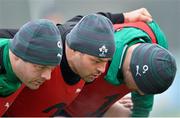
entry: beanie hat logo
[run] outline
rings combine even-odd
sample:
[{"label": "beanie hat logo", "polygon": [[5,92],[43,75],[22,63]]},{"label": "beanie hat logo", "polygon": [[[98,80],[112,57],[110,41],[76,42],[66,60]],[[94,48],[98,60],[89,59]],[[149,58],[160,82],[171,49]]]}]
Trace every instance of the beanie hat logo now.
[{"label": "beanie hat logo", "polygon": [[141,76],[141,74],[139,72],[139,65],[136,65],[136,76],[139,76],[137,75]]},{"label": "beanie hat logo", "polygon": [[106,57],[106,52],[107,54],[108,50],[104,44],[103,46],[99,48],[99,52],[100,52],[99,56],[102,57]]},{"label": "beanie hat logo", "polygon": [[[57,43],[58,49],[59,47],[62,51],[62,45],[61,41],[58,41]],[[61,59],[62,58],[62,54],[60,52],[59,54],[58,52],[57,57]]]},{"label": "beanie hat logo", "polygon": [[[136,65],[136,76],[141,76],[141,72],[140,74],[139,71],[139,65]],[[142,73],[145,74],[146,72],[147,70],[148,72],[149,67],[146,65],[144,65],[143,68],[143,72]]]},{"label": "beanie hat logo", "polygon": [[145,75],[146,71],[148,71],[149,67],[146,65],[144,65],[143,68],[143,72]]},{"label": "beanie hat logo", "polygon": [[61,59],[62,57],[63,56],[59,53],[58,52],[57,57]]},{"label": "beanie hat logo", "polygon": [[62,46],[61,41],[58,41],[57,44],[58,47],[61,48],[62,48]]}]

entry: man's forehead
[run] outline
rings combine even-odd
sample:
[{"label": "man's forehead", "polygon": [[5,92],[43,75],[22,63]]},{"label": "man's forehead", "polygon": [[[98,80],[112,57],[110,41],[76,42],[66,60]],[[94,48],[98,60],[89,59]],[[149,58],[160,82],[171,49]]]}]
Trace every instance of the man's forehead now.
[{"label": "man's forehead", "polygon": [[98,58],[102,61],[110,61],[112,59],[110,58]]},{"label": "man's forehead", "polygon": [[95,57],[94,59],[102,62],[106,62],[111,60],[111,58],[101,58]]},{"label": "man's forehead", "polygon": [[53,68],[54,66],[42,65],[36,64],[32,64],[36,67],[45,68]]}]

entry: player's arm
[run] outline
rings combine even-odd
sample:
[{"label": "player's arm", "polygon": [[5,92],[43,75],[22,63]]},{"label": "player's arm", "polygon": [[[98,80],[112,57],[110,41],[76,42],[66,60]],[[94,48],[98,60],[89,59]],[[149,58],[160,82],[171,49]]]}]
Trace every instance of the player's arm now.
[{"label": "player's arm", "polygon": [[[148,10],[144,8],[141,8],[133,11],[122,13],[113,14],[108,12],[109,13],[99,12],[96,14],[100,14],[110,19],[113,24],[115,24],[127,22],[132,22],[143,21],[147,22],[152,21],[152,17],[148,11]],[[3,38],[13,38],[14,36],[18,30],[16,29],[0,29],[0,37]],[[72,27],[80,21],[83,16],[81,15],[77,15],[79,16],[76,16],[66,22],[73,22]]]},{"label": "player's arm", "polygon": [[[141,21],[148,22],[152,21],[152,17],[150,13],[149,13],[147,9],[143,8],[141,8],[139,9],[123,13],[114,13],[116,14],[108,12],[107,13],[103,12],[98,12],[97,14],[103,15],[104,16],[111,20],[112,23],[115,24],[123,23],[132,22],[136,22]],[[81,15],[79,15],[74,17],[71,19],[67,21],[69,22],[78,22],[83,16]]]},{"label": "player's arm", "polygon": [[19,29],[0,29],[0,38],[13,38],[14,36],[18,30]]},{"label": "player's arm", "polygon": [[148,22],[152,21],[152,17],[151,15],[146,8],[141,8],[139,9],[123,13],[121,13],[113,14],[108,12],[108,13],[99,12],[98,14],[100,14],[110,19],[113,24],[125,23],[132,22],[136,22],[141,21]]},{"label": "player's arm", "polygon": [[133,108],[133,104],[130,96],[124,96],[124,97],[120,99],[120,100],[115,103],[105,112],[104,117],[130,117],[132,113],[131,110]]},{"label": "player's arm", "polygon": [[152,109],[154,100],[154,95],[144,95],[142,96],[135,92],[132,92],[131,97],[132,95],[133,107],[131,116],[134,117],[148,117]]}]

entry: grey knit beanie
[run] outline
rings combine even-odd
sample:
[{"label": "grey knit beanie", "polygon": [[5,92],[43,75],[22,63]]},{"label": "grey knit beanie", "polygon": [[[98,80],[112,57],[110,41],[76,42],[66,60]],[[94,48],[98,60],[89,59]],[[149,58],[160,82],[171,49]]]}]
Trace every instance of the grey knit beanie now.
[{"label": "grey knit beanie", "polygon": [[174,56],[167,50],[159,45],[155,44],[146,43],[142,43],[142,44],[135,48],[135,49],[132,54],[130,65],[131,71],[135,82],[141,91],[147,94],[154,94],[161,93],[168,89],[173,82],[177,71],[176,62]]},{"label": "grey knit beanie", "polygon": [[110,20],[107,18],[101,15],[96,14],[92,14],[90,15],[84,16],[78,23],[71,31],[67,36],[67,43],[70,48],[80,52],[84,53],[101,58],[112,58],[115,51],[114,32],[113,26]]},{"label": "grey knit beanie", "polygon": [[10,50],[17,56],[28,62],[35,63],[33,64],[47,65],[51,65],[53,66],[59,64],[61,60],[62,56],[62,44],[61,37],[60,33],[58,29],[51,21],[44,19],[39,19],[41,20],[31,21],[22,26],[13,39],[13,40],[10,41]]}]

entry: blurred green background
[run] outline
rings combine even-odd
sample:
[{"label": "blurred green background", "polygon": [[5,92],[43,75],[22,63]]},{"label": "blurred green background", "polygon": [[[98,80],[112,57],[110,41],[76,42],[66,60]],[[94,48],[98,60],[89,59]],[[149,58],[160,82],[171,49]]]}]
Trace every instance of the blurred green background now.
[{"label": "blurred green background", "polygon": [[174,54],[177,61],[178,69],[175,81],[174,81],[172,86],[167,91],[162,94],[155,96],[155,102],[151,116],[158,117],[158,116],[163,117],[168,116],[166,117],[171,117],[180,116],[180,70],[179,72],[180,63],[180,48],[180,0],[0,0],[0,28],[18,28],[25,23],[30,20],[42,18],[48,18],[54,20],[55,24],[56,22],[62,23],[74,16],[80,14],[85,15],[90,13],[94,13],[99,11],[116,13],[121,12],[125,12],[137,9],[143,7],[147,8],[153,17],[160,26],[168,38],[169,46],[170,51]]}]

